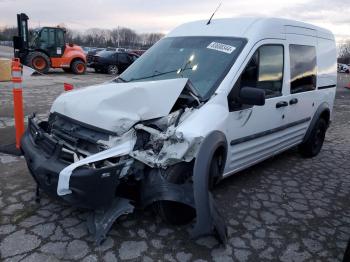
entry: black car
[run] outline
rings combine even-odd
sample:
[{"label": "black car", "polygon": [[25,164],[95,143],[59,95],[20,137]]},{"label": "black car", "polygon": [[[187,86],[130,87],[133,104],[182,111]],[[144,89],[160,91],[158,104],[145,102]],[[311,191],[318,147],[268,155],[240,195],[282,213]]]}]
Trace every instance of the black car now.
[{"label": "black car", "polygon": [[102,72],[115,75],[124,71],[130,65],[140,56],[134,53],[105,50],[99,52],[95,55],[92,58],[92,60],[88,66],[94,68],[96,72]]}]

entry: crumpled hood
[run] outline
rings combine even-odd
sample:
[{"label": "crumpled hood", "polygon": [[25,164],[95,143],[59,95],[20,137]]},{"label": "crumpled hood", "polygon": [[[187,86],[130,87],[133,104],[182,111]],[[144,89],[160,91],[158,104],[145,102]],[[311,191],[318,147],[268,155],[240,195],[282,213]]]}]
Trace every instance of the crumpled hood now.
[{"label": "crumpled hood", "polygon": [[171,109],[184,88],[188,80],[187,78],[179,78],[167,80],[140,82],[121,83],[111,82],[80,89],[68,92],[58,97],[54,102],[50,111],[52,113],[56,112],[78,121],[100,128],[114,132],[120,135],[130,129],[133,125],[141,120],[147,120],[165,116],[169,114]]}]

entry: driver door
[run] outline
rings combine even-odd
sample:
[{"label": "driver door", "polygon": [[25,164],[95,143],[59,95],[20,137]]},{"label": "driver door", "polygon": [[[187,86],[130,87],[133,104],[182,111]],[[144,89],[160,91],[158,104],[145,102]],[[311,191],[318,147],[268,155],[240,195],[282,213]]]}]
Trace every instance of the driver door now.
[{"label": "driver door", "polygon": [[[283,103],[283,89],[285,89],[284,72],[285,50],[283,42],[276,44],[267,43],[255,49],[249,60],[228,97],[229,107],[229,120],[227,125],[228,153],[224,174],[225,176],[243,169],[256,163],[284,149],[291,137],[285,134],[285,128],[287,124],[285,116],[288,104]],[[235,97],[236,97],[242,87],[251,87],[265,90],[266,101],[264,106],[250,106],[237,104]]]}]

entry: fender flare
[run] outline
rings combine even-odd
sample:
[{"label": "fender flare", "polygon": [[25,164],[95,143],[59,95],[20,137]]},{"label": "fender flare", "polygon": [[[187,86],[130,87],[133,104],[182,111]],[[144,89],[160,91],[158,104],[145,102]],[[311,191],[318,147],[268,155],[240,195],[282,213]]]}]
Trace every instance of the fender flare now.
[{"label": "fender flare", "polygon": [[[303,143],[308,140],[310,136],[312,131],[318,120],[324,112],[327,112],[330,116],[330,111],[328,103],[324,102],[321,104],[320,104],[313,116],[308,128],[303,139],[302,143]],[[328,129],[329,123],[329,122],[328,120],[327,127]]]},{"label": "fender flare", "polygon": [[74,61],[79,60],[83,61],[86,65],[87,62],[86,59],[81,56],[77,55],[70,58],[70,67]]},{"label": "fender flare", "polygon": [[223,146],[224,150],[223,160],[224,159],[223,167],[225,165],[227,154],[227,146],[228,148],[226,137],[221,131],[213,131],[205,137],[200,146],[195,160],[193,178],[194,199],[196,208],[196,222],[192,230],[191,235],[194,238],[210,235],[216,235],[222,244],[227,242],[227,227],[223,218],[216,207],[214,199],[209,189],[210,165],[216,150]]}]

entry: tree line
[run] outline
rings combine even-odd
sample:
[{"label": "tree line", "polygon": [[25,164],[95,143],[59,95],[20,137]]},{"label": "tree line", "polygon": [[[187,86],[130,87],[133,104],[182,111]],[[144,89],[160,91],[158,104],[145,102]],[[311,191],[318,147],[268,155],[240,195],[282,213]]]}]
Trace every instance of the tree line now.
[{"label": "tree line", "polygon": [[[137,49],[146,49],[153,45],[156,42],[161,39],[164,35],[160,33],[146,33],[138,34],[133,30],[129,28],[123,27],[119,27],[112,29],[108,29],[92,28],[81,32],[69,29],[63,25],[59,26],[66,28],[66,43],[72,43],[77,44],[82,46],[95,47],[119,47]],[[12,41],[13,36],[17,34],[17,27],[6,27],[0,30],[0,41]]]},{"label": "tree line", "polygon": [[350,39],[338,45],[338,63],[349,64],[350,64]]}]

